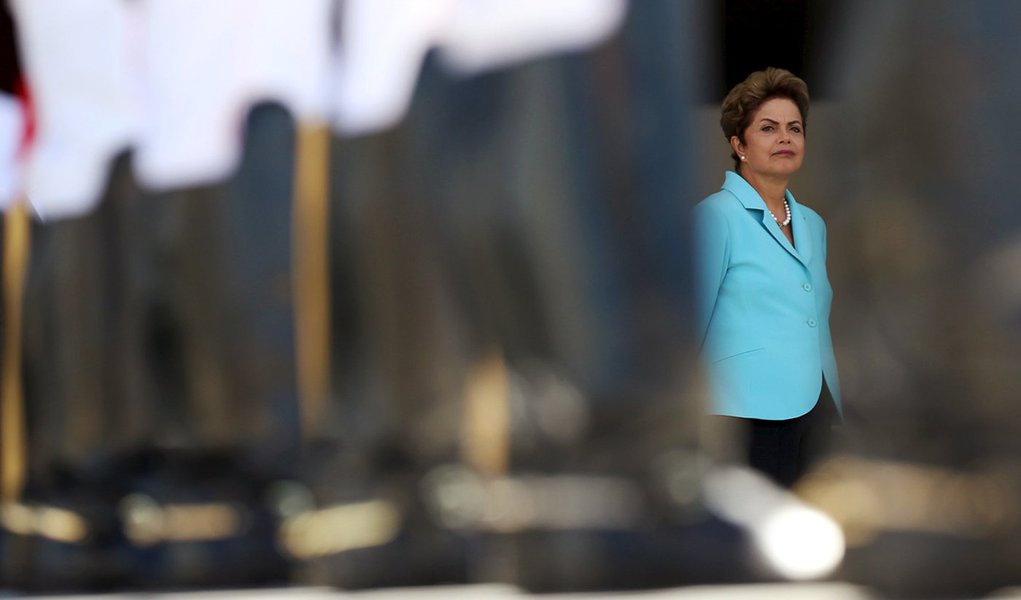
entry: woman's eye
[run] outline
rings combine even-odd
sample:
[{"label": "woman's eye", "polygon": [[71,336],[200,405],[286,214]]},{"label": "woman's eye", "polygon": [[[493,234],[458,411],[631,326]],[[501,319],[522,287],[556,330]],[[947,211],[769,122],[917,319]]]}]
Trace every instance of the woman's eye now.
[{"label": "woman's eye", "polygon": [[795,133],[801,133],[801,128],[797,126],[795,126],[791,128],[791,131]]},{"label": "woman's eye", "polygon": [[765,132],[772,131],[773,131],[773,127],[769,125],[762,127],[762,131],[767,131]]}]

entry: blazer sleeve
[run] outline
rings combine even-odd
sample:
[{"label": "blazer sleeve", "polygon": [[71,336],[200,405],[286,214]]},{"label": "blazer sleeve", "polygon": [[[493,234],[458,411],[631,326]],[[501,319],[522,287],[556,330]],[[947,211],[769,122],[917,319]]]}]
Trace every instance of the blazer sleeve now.
[{"label": "blazer sleeve", "polygon": [[703,346],[716,303],[720,288],[727,270],[730,259],[730,240],[728,223],[725,216],[717,205],[704,201],[695,207],[693,220],[695,227],[695,274],[697,322],[697,339],[699,349]]},{"label": "blazer sleeve", "polygon": [[828,243],[827,236],[827,230],[826,225],[824,220],[820,217],[819,221],[820,221],[821,234],[822,244],[822,256],[825,265],[827,258],[827,247]]}]

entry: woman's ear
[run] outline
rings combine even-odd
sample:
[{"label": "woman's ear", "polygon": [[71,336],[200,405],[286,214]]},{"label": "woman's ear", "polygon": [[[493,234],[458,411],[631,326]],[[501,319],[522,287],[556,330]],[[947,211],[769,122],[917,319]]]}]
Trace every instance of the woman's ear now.
[{"label": "woman's ear", "polygon": [[739,137],[735,135],[730,138],[730,144],[735,154],[743,161],[745,157],[745,153],[743,145]]}]

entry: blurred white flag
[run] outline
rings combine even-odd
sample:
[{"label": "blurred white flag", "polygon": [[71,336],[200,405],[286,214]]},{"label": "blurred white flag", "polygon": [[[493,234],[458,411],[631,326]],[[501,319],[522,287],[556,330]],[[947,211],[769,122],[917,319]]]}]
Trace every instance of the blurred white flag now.
[{"label": "blurred white flag", "polygon": [[341,134],[360,135],[386,129],[399,121],[409,107],[423,59],[453,18],[459,0],[345,0],[340,18],[341,40],[334,65],[333,96],[332,101],[334,126]]},{"label": "blurred white flag", "polygon": [[0,210],[5,210],[15,201],[20,190],[21,182],[21,165],[18,155],[24,132],[24,115],[21,105],[17,99],[7,94],[0,93]]},{"label": "blurred white flag", "polygon": [[548,54],[584,49],[599,43],[614,33],[623,20],[627,7],[624,0],[459,0],[458,9],[439,42],[442,58],[451,69],[464,74],[471,74]]},{"label": "blurred white flag", "polygon": [[425,56],[430,49],[439,48],[445,63],[457,73],[472,74],[505,66],[551,53],[582,49],[603,41],[618,28],[626,12],[626,0],[346,0],[341,20],[342,30],[341,42],[334,68],[333,106],[335,127],[339,132],[350,135],[361,135],[384,129],[398,123],[410,105],[419,71]]},{"label": "blurred white flag", "polygon": [[160,189],[204,183],[225,178],[237,167],[242,149],[242,129],[248,109],[259,100],[282,102],[299,120],[324,119],[329,56],[331,0],[148,0],[142,3],[141,39],[144,45],[141,82],[143,117],[135,169],[144,185]]},{"label": "blurred white flag", "polygon": [[341,135],[363,135],[395,125],[408,110],[424,57],[431,48],[439,48],[445,63],[458,73],[471,74],[548,54],[590,47],[612,34],[624,17],[626,0],[239,0],[11,0],[37,119],[37,136],[29,157],[24,186],[30,202],[44,219],[88,213],[101,197],[112,157],[121,150],[136,147],[134,169],[144,186],[163,189],[210,183],[228,177],[240,161],[244,120],[251,105],[262,100],[281,102],[300,120],[328,120]]},{"label": "blurred white flag", "polygon": [[131,143],[137,129],[136,108],[128,58],[128,11],[123,0],[10,0],[10,7],[16,20],[24,69],[32,94],[36,124],[35,140],[29,154],[24,184],[27,198],[42,218],[74,216],[90,211],[98,201],[103,190],[111,158]]}]

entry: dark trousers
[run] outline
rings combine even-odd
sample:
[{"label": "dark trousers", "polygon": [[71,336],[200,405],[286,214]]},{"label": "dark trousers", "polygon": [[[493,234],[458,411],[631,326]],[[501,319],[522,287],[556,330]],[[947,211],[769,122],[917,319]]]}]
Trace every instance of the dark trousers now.
[{"label": "dark trousers", "polygon": [[748,465],[770,477],[782,486],[790,488],[818,462],[828,450],[831,442],[832,428],[836,421],[836,408],[827,386],[824,381],[817,404],[807,413],[799,417],[783,420],[772,420],[722,417],[736,422],[737,441],[746,445],[746,454]]}]

